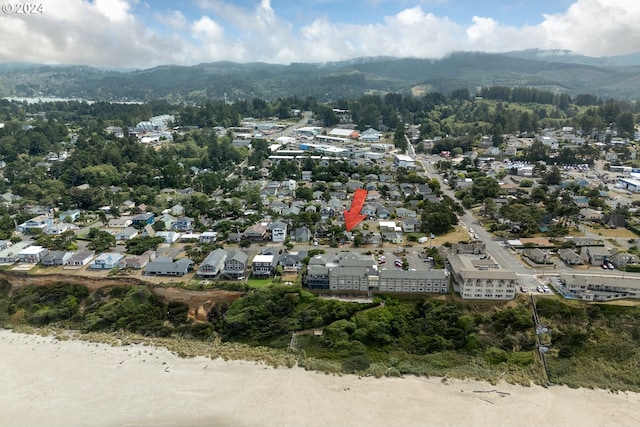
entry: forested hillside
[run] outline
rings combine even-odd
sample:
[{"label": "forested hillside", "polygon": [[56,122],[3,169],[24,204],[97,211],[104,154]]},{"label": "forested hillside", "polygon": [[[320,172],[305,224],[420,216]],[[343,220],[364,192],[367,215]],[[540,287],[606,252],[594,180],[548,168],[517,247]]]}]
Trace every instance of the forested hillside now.
[{"label": "forested hillside", "polygon": [[463,87],[472,91],[484,86],[532,87],[572,95],[583,93],[593,93],[602,98],[636,99],[640,94],[639,66],[633,65],[620,65],[614,61],[578,61],[568,55],[541,59],[531,55],[471,53],[457,53],[440,60],[383,57],[317,64],[302,64],[278,65],[262,63],[243,64],[223,62],[185,66],[166,65],[144,70],[126,71],[103,70],[85,66],[41,66],[30,64],[6,64],[0,67],[0,96],[33,97],[43,96],[76,97],[92,100],[139,100],[165,99],[173,102],[192,101],[200,102],[226,98],[232,100],[259,98],[274,99],[294,96],[313,97],[321,101],[356,98],[364,94],[395,92],[407,94],[414,90],[447,92]]}]

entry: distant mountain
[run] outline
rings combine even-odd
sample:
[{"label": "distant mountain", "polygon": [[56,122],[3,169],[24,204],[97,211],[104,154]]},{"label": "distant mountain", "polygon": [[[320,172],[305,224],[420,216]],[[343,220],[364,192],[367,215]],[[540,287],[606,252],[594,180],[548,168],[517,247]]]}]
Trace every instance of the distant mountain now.
[{"label": "distant mountain", "polygon": [[540,60],[550,62],[558,62],[574,64],[580,64],[598,66],[640,66],[640,52],[624,55],[604,57],[590,57],[577,54],[569,50],[557,50],[529,49],[527,50],[506,52],[505,55],[516,58],[535,60]]},{"label": "distant mountain", "polygon": [[564,51],[529,50],[499,54],[460,52],[439,60],[408,58],[373,57],[327,63],[295,63],[288,65],[225,62],[205,63],[192,66],[165,65],[143,70],[125,71],[95,68],[81,65],[63,66],[12,63],[0,64],[0,97],[13,96],[19,97],[40,96],[79,98],[91,100],[138,100],[165,99],[173,102],[223,99],[225,94],[229,100],[260,98],[273,99],[295,95],[302,98],[312,96],[321,101],[356,98],[364,94],[393,92],[420,94],[430,91],[448,92],[460,88],[467,88],[474,92],[479,87],[496,85],[514,87],[526,86],[571,94],[588,93],[604,98],[640,99],[640,54],[603,58],[591,58]]}]

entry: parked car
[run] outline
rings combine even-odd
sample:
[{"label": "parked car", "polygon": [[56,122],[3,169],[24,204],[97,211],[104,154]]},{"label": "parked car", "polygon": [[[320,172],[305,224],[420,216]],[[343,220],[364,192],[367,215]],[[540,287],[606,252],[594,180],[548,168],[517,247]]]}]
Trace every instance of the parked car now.
[{"label": "parked car", "polygon": [[522,293],[527,293],[529,292],[529,288],[525,286],[521,286],[520,289]]},{"label": "parked car", "polygon": [[608,269],[614,270],[615,268],[615,267],[611,262],[607,262]]},{"label": "parked car", "polygon": [[604,269],[608,269],[608,265],[605,263],[604,263],[600,266]]}]

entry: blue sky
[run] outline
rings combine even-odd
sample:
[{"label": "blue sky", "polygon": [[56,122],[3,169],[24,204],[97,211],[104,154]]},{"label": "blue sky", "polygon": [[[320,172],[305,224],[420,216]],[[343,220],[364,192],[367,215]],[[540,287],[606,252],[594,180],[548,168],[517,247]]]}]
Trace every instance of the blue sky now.
[{"label": "blue sky", "polygon": [[169,63],[186,65],[224,60],[243,62],[259,61],[277,63],[334,61],[366,56],[383,56],[440,58],[456,51],[500,52],[533,48],[570,50],[588,56],[610,56],[640,51],[640,2],[633,0],[394,0],[201,0],[179,1],[157,0],[43,0],[43,13],[31,15],[0,13],[0,62],[15,61],[83,64],[101,66],[144,68]]}]

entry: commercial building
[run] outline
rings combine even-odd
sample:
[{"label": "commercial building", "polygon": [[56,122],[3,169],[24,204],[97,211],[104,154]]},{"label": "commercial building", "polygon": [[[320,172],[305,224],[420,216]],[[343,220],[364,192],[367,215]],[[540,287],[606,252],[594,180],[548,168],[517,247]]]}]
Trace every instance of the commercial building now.
[{"label": "commercial building", "polygon": [[498,264],[488,258],[459,254],[453,254],[448,256],[447,260],[449,265],[452,277],[454,290],[460,293],[462,299],[480,299],[509,300],[515,298],[515,290],[518,284],[518,279],[514,271],[499,268]]}]

